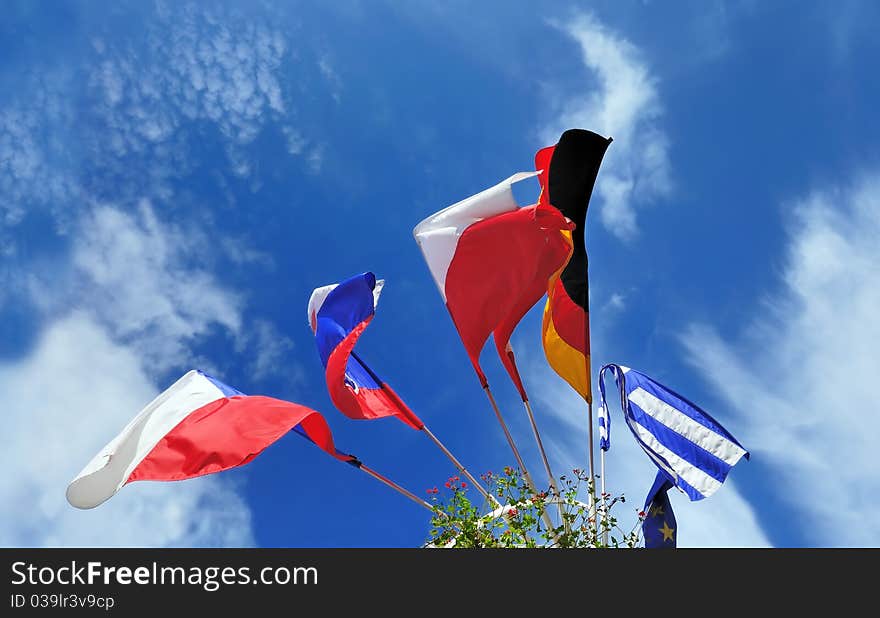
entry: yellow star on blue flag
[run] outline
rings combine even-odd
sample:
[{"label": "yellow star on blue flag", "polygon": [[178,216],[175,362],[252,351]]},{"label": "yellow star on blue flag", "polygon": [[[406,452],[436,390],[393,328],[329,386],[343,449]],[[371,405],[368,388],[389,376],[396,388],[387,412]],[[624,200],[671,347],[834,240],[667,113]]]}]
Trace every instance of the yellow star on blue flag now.
[{"label": "yellow star on blue flag", "polygon": [[677,526],[675,518],[667,492],[673,485],[662,471],[658,471],[655,481],[646,499],[644,510],[646,515],[642,527],[646,548],[675,548],[677,544]]}]

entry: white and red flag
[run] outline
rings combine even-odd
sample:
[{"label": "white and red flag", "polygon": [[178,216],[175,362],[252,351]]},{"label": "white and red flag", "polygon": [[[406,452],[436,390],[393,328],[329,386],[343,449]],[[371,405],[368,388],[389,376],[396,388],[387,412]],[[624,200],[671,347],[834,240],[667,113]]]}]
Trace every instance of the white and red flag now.
[{"label": "white and red flag", "polygon": [[509,339],[516,325],[530,308],[546,293],[548,280],[567,263],[572,251],[571,243],[563,233],[573,227],[558,210],[544,203],[520,207],[513,196],[512,184],[537,175],[521,171],[494,186],[431,215],[416,226],[414,234],[482,385],[488,384],[479,362],[479,355],[489,335],[493,333],[500,358],[525,401],[526,396],[508,345]]}]

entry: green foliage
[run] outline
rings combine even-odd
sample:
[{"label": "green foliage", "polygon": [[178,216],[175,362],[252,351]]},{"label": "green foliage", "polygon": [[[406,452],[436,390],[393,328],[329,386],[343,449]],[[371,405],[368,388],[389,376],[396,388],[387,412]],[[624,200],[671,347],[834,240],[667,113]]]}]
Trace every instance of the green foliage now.
[{"label": "green foliage", "polygon": [[[645,514],[638,511],[636,524],[628,531],[623,530],[611,510],[616,504],[625,502],[623,495],[612,498],[610,494],[596,495],[593,478],[576,468],[571,476],[563,475],[545,491],[537,492],[530,486],[518,469],[507,467],[500,476],[487,471],[482,477],[487,490],[503,507],[484,498],[477,492],[482,501],[474,504],[469,497],[470,491],[477,491],[455,475],[446,482],[442,499],[436,487],[428,490],[434,509],[427,547],[484,548],[494,547],[565,548],[637,547],[640,541],[641,527]],[[596,508],[591,510],[589,504],[591,496]]]}]

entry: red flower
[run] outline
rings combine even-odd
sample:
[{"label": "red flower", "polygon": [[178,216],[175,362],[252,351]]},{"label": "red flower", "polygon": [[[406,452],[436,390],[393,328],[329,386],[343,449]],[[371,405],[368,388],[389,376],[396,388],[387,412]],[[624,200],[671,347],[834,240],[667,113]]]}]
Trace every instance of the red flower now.
[{"label": "red flower", "polygon": [[466,486],[468,486],[466,482],[461,482],[461,488],[463,489],[468,487]]},{"label": "red flower", "polygon": [[457,476],[455,476],[451,478],[453,479],[451,480],[455,481],[459,481],[461,479]]},{"label": "red flower", "polygon": [[448,480],[445,484],[445,486],[448,490],[449,489],[451,488],[451,484]]},{"label": "red flower", "polygon": [[508,513],[510,517],[516,517],[518,513],[518,511],[516,508],[512,508]]}]

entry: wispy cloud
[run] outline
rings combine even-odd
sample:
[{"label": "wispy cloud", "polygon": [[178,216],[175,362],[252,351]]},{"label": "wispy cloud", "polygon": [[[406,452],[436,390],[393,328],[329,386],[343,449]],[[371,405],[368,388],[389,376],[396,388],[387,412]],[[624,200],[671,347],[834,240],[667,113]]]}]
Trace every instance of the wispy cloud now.
[{"label": "wispy cloud", "polygon": [[289,382],[298,383],[304,378],[301,368],[296,364],[284,363],[285,357],[294,347],[293,340],[283,335],[270,321],[258,319],[251,325],[250,350],[252,359],[249,364],[251,375],[256,379],[260,379],[270,375],[283,375]]},{"label": "wispy cloud", "polygon": [[626,297],[623,293],[615,292],[611,296],[608,300],[605,306],[606,309],[614,311],[619,312],[624,310],[626,306]]},{"label": "wispy cloud", "polygon": [[110,332],[114,339],[126,343],[140,354],[146,367],[155,371],[181,366],[193,360],[188,351],[192,343],[219,328],[233,338],[239,337],[243,301],[237,293],[221,285],[210,272],[209,240],[197,229],[188,229],[160,221],[147,201],[142,201],[136,213],[129,213],[110,206],[98,206],[83,215],[76,228],[68,271],[52,268],[41,273],[33,272],[30,277],[30,288],[34,301],[49,316],[63,315],[71,305],[87,311]]},{"label": "wispy cloud", "polygon": [[267,124],[284,119],[290,107],[278,75],[289,44],[279,29],[261,20],[247,19],[218,7],[160,6],[156,18],[148,24],[146,41],[98,40],[94,46],[97,60],[89,78],[89,84],[94,95],[96,121],[102,129],[92,147],[105,158],[119,160],[129,156],[151,156],[155,174],[173,175],[191,166],[193,162],[178,160],[175,150],[181,146],[180,128],[187,123],[207,123],[219,130],[233,173],[243,177],[250,176],[254,168],[243,147],[251,143]]},{"label": "wispy cloud", "polygon": [[669,194],[672,187],[668,152],[669,140],[661,125],[662,107],[657,89],[657,78],[652,74],[639,49],[628,40],[605,26],[590,14],[580,14],[568,21],[552,23],[579,44],[584,68],[596,81],[596,87],[571,94],[563,85],[562,90],[567,95],[554,111],[555,117],[548,121],[540,134],[544,143],[554,143],[564,129],[575,127],[586,128],[614,138],[614,142],[608,151],[597,181],[596,192],[599,198],[601,221],[613,233],[623,239],[632,238],[637,232],[636,210]]},{"label": "wispy cloud", "polygon": [[801,526],[805,545],[863,546],[880,544],[880,524],[876,516],[877,497],[880,493],[875,454],[880,418],[874,412],[874,384],[880,372],[878,305],[880,298],[880,173],[873,173],[846,187],[817,191],[786,210],[794,214],[781,288],[765,299],[759,316],[736,341],[726,340],[709,326],[693,323],[683,340],[691,361],[701,371],[742,422],[756,428],[751,446],[758,457],[771,463],[778,494],[797,514],[788,521]]},{"label": "wispy cloud", "polygon": [[97,451],[158,393],[143,368],[141,354],[110,339],[104,328],[85,312],[74,312],[48,327],[29,356],[16,362],[0,364],[0,388],[5,394],[4,418],[11,440],[6,440],[0,454],[0,465],[10,473],[0,476],[0,497],[8,514],[0,519],[0,546],[240,546],[254,544],[249,509],[227,480],[211,477],[180,483],[136,483],[123,489],[116,497],[94,510],[80,512],[66,504],[65,486]]},{"label": "wispy cloud", "polygon": [[5,244],[8,250],[14,250],[14,244],[3,239],[4,229],[19,224],[31,208],[52,210],[58,226],[63,227],[67,220],[64,205],[74,202],[80,194],[80,184],[72,170],[71,153],[65,138],[73,121],[73,111],[62,93],[71,83],[64,74],[47,70],[41,79],[31,78],[26,86],[27,96],[0,107],[0,243]]},{"label": "wispy cloud", "polygon": [[[159,4],[143,13],[143,25],[129,36],[117,36],[98,20],[90,33],[91,46],[57,64],[57,58],[33,59],[34,65],[24,67],[15,92],[4,93],[0,106],[0,250],[14,252],[16,244],[7,231],[33,210],[49,211],[58,230],[75,220],[80,205],[94,199],[124,204],[147,197],[162,205],[176,197],[174,183],[197,172],[205,162],[205,143],[225,154],[227,166],[217,171],[260,183],[251,145],[264,130],[280,131],[289,136],[290,154],[302,157],[310,171],[319,170],[323,147],[304,130],[295,126],[298,120],[292,84],[284,79],[285,63],[295,62],[290,34],[263,11],[249,12],[222,6]],[[315,69],[335,95],[342,86],[338,76],[322,56]]]}]

